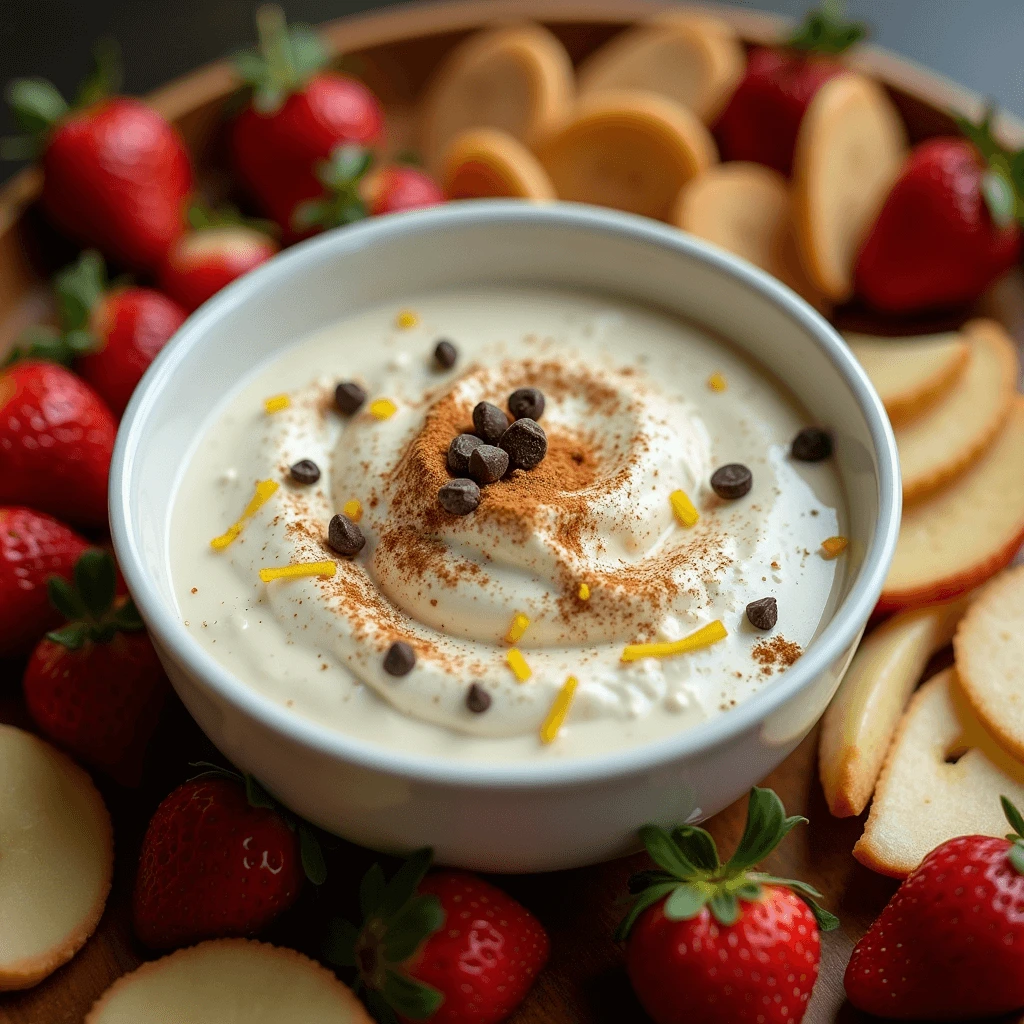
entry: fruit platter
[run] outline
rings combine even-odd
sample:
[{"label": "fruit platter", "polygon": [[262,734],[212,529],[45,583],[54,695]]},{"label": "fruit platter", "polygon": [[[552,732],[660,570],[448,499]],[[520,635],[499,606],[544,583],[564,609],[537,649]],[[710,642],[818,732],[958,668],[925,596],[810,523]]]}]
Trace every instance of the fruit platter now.
[{"label": "fruit platter", "polygon": [[[34,161],[0,190],[0,863],[0,1021],[16,1024],[205,1024],[220,1021],[538,1024],[1024,1020],[1024,292],[1024,127],[963,90],[879,49],[829,1],[798,24],[725,7],[590,0],[475,0],[399,8],[310,28],[268,5],[257,12],[252,47],[138,99],[119,93],[116,45],[98,42],[95,72],[72,99],[38,78],[6,85],[22,135],[2,150]],[[642,238],[644,258],[688,259],[802,336],[816,382],[723,334],[611,294],[471,283],[340,314],[279,352],[259,339],[289,318],[329,247],[354,275],[413,224],[450,250],[477,208],[516,227],[516,210],[556,210],[538,235],[555,247],[557,216],[607,239]],[[579,809],[579,846],[507,835],[555,791],[511,785],[502,761],[556,774],[597,753],[613,767],[690,729],[714,735],[756,783],[693,782],[697,796],[667,797],[668,758],[603,805],[580,783],[581,806],[637,822],[607,841]],[[171,520],[174,634],[163,626],[130,535],[132,448],[171,385],[168,350],[224,376],[220,405],[157,425],[169,435],[191,417]],[[364,790],[334,804],[254,768],[201,674],[242,676],[263,703],[381,748],[341,778]],[[444,761],[497,803],[443,836],[417,823],[415,769],[381,782],[372,771],[386,757]],[[805,671],[872,564],[882,567],[860,617],[804,692],[812,718],[762,715],[746,740],[727,724]],[[216,362],[219,322],[249,308],[254,324],[230,375]],[[267,765],[286,762],[299,726],[267,732]],[[839,419],[856,406],[873,430],[860,445]],[[835,421],[813,401],[814,388],[835,389]]]}]

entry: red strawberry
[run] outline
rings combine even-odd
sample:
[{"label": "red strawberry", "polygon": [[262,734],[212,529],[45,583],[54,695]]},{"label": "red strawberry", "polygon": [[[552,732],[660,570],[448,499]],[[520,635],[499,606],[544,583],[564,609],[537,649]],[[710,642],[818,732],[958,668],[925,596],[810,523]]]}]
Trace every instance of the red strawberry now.
[{"label": "red strawberry", "polygon": [[1024,819],[1016,808],[1003,796],[1003,810],[1015,833],[1004,839],[975,835],[951,839],[932,851],[902,885],[854,949],[844,979],[847,994],[853,1005],[872,1014],[896,1019],[957,1021],[997,1015],[1024,1007]]},{"label": "red strawberry", "polygon": [[365,920],[361,932],[348,922],[334,921],[326,957],[336,964],[358,968],[361,983],[367,987],[367,1003],[379,1019],[429,1020],[434,1024],[498,1024],[521,1003],[548,959],[549,939],[540,922],[522,905],[497,888],[474,875],[459,871],[440,871],[424,876],[432,857],[428,848],[412,855],[387,884],[379,865],[373,865],[360,886],[360,902]]},{"label": "red strawberry", "polygon": [[321,856],[308,826],[282,810],[254,779],[215,769],[176,788],[158,807],[144,835],[133,895],[134,927],[142,943],[157,949],[191,944],[211,937],[255,935],[295,902],[300,892],[304,867],[311,881],[319,885],[326,877]]},{"label": "red strawberry", "polygon": [[121,415],[141,377],[158,352],[186,319],[187,311],[162,293],[150,288],[124,287],[107,288],[103,260],[96,251],[82,253],[77,263],[62,270],[54,280],[59,312],[59,330],[38,326],[26,334],[20,354],[69,364],[74,359],[76,370],[100,395],[115,414]]},{"label": "red strawberry", "polygon": [[107,482],[116,428],[114,417],[91,387],[63,367],[46,361],[27,360],[0,371],[0,504],[23,504],[87,526],[104,526],[107,521]]},{"label": "red strawberry", "polygon": [[330,56],[318,35],[304,26],[287,27],[279,7],[262,7],[256,16],[261,39],[258,51],[240,55],[237,61],[238,71],[254,91],[251,102],[236,120],[229,140],[235,172],[266,213],[280,225],[286,241],[298,237],[292,226],[292,212],[300,202],[317,197],[322,191],[313,169],[317,162],[327,159],[337,145],[347,143],[372,145],[379,140],[383,129],[383,111],[377,99],[363,84],[349,76],[325,70]]},{"label": "red strawberry", "polygon": [[135,269],[155,268],[172,242],[182,233],[186,201],[193,185],[188,153],[179,134],[166,119],[138,99],[109,95],[115,75],[108,60],[100,65],[94,78],[83,87],[74,107],[69,107],[51,83],[36,79],[13,81],[7,93],[19,125],[36,139],[43,170],[42,206],[54,224],[80,244],[98,247],[108,257]]},{"label": "red strawberry", "polygon": [[130,785],[138,784],[145,748],[154,731],[167,690],[167,679],[132,601],[116,599],[117,575],[113,559],[104,551],[89,549],[80,556],[74,568],[74,585],[55,575],[49,581],[50,598],[69,623],[50,634],[36,646],[24,673],[23,685],[27,708],[42,732],[83,760],[102,769],[118,781]]},{"label": "red strawberry", "polygon": [[844,22],[832,4],[824,3],[821,11],[810,12],[801,28],[785,47],[754,47],[748,55],[746,72],[714,128],[723,160],[744,160],[758,162],[774,168],[786,175],[790,174],[797,135],[804,112],[821,86],[845,68],[833,58],[865,35],[865,26]]},{"label": "red strawberry", "polygon": [[856,289],[871,306],[888,313],[910,313],[936,307],[960,305],[977,299],[993,281],[1017,262],[1021,248],[1020,219],[1024,219],[1024,203],[1010,169],[1010,161],[1022,159],[1007,153],[992,139],[989,115],[979,128],[963,123],[969,138],[935,138],[918,145],[909,157],[858,257]]},{"label": "red strawberry", "polygon": [[267,231],[266,222],[245,222],[233,209],[215,214],[195,206],[188,215],[192,228],[171,247],[160,270],[160,287],[190,312],[197,308],[225,286],[271,258],[280,250],[277,242]]},{"label": "red strawberry", "polygon": [[680,825],[669,834],[654,825],[645,826],[640,833],[659,870],[641,871],[630,879],[630,890],[640,895],[617,933],[627,940],[627,968],[633,989],[655,1024],[797,1024],[803,1018],[819,969],[819,929],[835,928],[839,922],[813,901],[819,894],[808,885],[750,870],[768,855],[794,825],[807,819],[787,816],[775,792],[756,788],[751,791],[746,828],[736,852],[725,865],[720,864],[713,838],[704,829]]},{"label": "red strawberry", "polygon": [[51,606],[47,592],[47,580],[52,574],[71,580],[75,563],[88,545],[87,541],[68,527],[51,517],[25,507],[0,507],[0,656],[6,657],[27,651],[48,630],[59,624],[60,616]]},{"label": "red strawberry", "polygon": [[435,205],[446,201],[443,193],[433,180],[423,172],[408,166],[395,164],[372,170],[373,154],[361,146],[344,145],[333,151],[329,160],[318,165],[317,174],[322,186],[320,198],[304,201],[294,210],[292,222],[297,229],[307,231],[316,228],[331,228],[351,223],[370,216]]}]

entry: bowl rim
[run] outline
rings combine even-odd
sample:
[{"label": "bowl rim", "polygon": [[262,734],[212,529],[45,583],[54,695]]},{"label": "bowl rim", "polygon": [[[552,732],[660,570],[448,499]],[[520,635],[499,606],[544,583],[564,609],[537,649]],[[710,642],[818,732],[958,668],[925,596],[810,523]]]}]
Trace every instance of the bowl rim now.
[{"label": "bowl rim", "polygon": [[[744,260],[666,224],[632,214],[576,203],[531,204],[518,200],[483,200],[450,204],[375,218],[324,233],[294,246],[228,286],[191,315],[146,371],[121,420],[110,469],[109,500],[111,537],[124,579],[159,648],[187,675],[232,708],[295,743],[323,755],[396,777],[456,787],[543,788],[591,783],[648,771],[726,743],[755,727],[807,687],[857,640],[881,592],[897,542],[902,500],[896,441],[881,401],[863,370],[829,322],[781,282]],[[491,227],[533,225],[611,234],[699,261],[736,280],[780,308],[813,338],[850,390],[866,422],[877,462],[878,515],[873,535],[854,583],[826,626],[798,662],[773,683],[725,713],[668,737],[605,754],[561,760],[491,762],[454,760],[396,750],[338,731],[283,707],[228,670],[194,639],[151,581],[140,548],[129,498],[141,433],[165,383],[216,322],[245,305],[249,298],[313,266],[365,245],[460,227]]]}]

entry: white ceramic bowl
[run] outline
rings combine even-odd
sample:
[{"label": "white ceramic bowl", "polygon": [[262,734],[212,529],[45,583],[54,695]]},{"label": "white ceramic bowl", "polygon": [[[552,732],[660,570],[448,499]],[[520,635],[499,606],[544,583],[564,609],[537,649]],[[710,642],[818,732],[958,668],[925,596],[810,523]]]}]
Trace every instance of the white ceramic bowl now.
[{"label": "white ceramic bowl", "polygon": [[[110,498],[112,532],[118,560],[173,685],[204,731],[231,761],[260,778],[285,804],[322,827],[366,846],[394,852],[431,844],[442,862],[484,870],[523,871],[558,869],[612,858],[634,848],[638,825],[696,820],[719,811],[776,767],[816,722],[835,691],[880,592],[894,550],[900,514],[900,483],[895,443],[880,401],[848,349],[826,321],[783,285],[741,260],[658,222],[585,206],[494,201],[453,205],[366,221],[300,244],[232,285],[192,316],[147,372],[122,421],[112,464]],[[663,741],[581,761],[468,765],[392,751],[317,724],[270,701],[220,665],[187,632],[178,613],[169,571],[170,515],[178,481],[203,425],[241,377],[290,343],[360,308],[438,287],[486,282],[537,283],[583,287],[659,305],[723,334],[773,371],[837,438],[836,463],[847,494],[851,535],[844,593],[835,613],[797,663],[754,697],[707,723]]]}]

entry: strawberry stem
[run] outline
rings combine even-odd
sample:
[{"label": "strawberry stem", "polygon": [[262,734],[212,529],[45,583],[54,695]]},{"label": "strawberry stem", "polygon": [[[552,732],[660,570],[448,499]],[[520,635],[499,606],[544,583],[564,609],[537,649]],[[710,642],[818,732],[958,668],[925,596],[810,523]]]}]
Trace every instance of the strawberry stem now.
[{"label": "strawberry stem", "polygon": [[1016,222],[1024,225],[1024,150],[1014,152],[1008,150],[996,139],[993,129],[994,105],[990,103],[986,108],[980,123],[976,124],[963,117],[955,118],[960,131],[975,148],[987,166],[981,185],[982,195],[994,223],[1000,229],[1007,229]]},{"label": "strawberry stem", "polygon": [[845,15],[845,3],[841,0],[824,0],[820,9],[809,11],[799,29],[788,41],[789,47],[803,52],[833,55],[842,53],[869,33],[865,23],[847,21]]},{"label": "strawberry stem", "polygon": [[650,907],[664,899],[664,915],[671,920],[689,920],[699,915],[705,906],[722,926],[731,926],[742,914],[741,901],[752,902],[762,897],[764,885],[778,885],[788,887],[809,905],[822,931],[838,927],[838,919],[817,904],[822,895],[808,884],[749,870],[769,855],[793,827],[808,820],[800,816],[786,816],[781,800],[772,790],[755,788],[750,793],[745,830],[735,852],[728,862],[721,864],[713,838],[706,830],[690,825],[677,826],[669,833],[655,825],[644,826],[640,831],[641,838],[659,869],[638,872],[629,880],[629,890],[638,897],[615,933],[617,940],[624,940],[640,915]]}]

